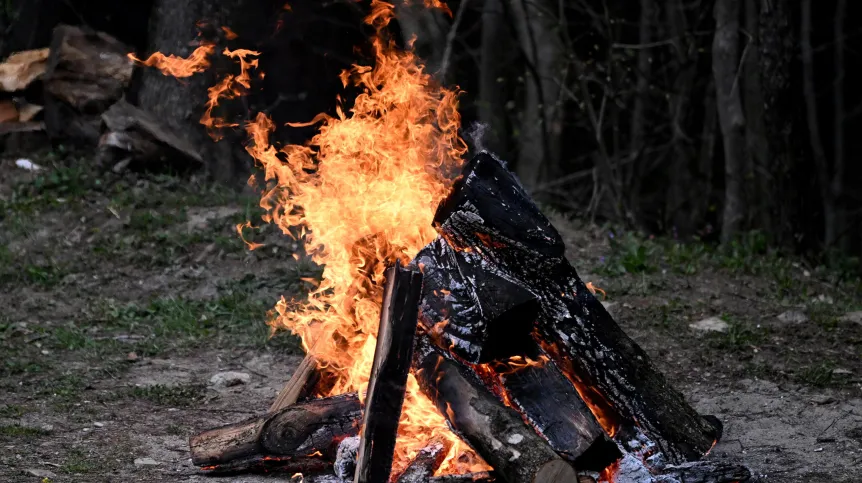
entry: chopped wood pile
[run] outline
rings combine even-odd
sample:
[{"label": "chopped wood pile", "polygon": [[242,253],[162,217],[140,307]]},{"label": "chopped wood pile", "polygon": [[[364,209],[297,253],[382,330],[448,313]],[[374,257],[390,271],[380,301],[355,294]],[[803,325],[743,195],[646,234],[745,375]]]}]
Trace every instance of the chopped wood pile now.
[{"label": "chopped wood pile", "polygon": [[[699,415],[660,373],[644,351],[623,332],[565,259],[562,238],[502,162],[483,152],[467,163],[447,198],[441,202],[433,222],[440,236],[421,251],[407,268],[397,263],[388,269],[377,345],[369,387],[361,407],[355,394],[313,400],[317,369],[315,358],[309,354],[267,415],[193,436],[190,442],[194,464],[215,473],[281,468],[311,477],[322,472],[343,481],[408,483],[453,481],[558,482],[612,481],[645,483],[754,481],[750,471],[743,466],[701,460],[721,437],[722,425],[716,418]],[[423,392],[447,419],[449,427],[494,469],[491,473],[435,476],[449,448],[445,441],[431,439],[401,474],[392,473],[392,460],[407,371],[412,370]]]}]

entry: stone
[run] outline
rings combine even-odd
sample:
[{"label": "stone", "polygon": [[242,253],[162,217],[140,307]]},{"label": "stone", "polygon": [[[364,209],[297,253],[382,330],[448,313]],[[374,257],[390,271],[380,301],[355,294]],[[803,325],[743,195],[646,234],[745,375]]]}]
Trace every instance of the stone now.
[{"label": "stone", "polygon": [[214,375],[210,380],[210,384],[217,387],[230,387],[242,384],[246,384],[250,382],[251,376],[246,373],[229,371],[227,372],[221,372]]},{"label": "stone", "polygon": [[42,478],[56,478],[56,474],[51,471],[42,469],[26,469],[25,473],[31,476]]},{"label": "stone", "polygon": [[810,320],[806,314],[800,311],[791,310],[781,313],[777,318],[782,322],[792,324],[799,324],[807,322]]},{"label": "stone", "polygon": [[832,374],[837,375],[850,375],[854,374],[850,370],[842,368],[835,368],[837,369],[833,369]]},{"label": "stone", "polygon": [[860,324],[862,324],[862,311],[857,311],[851,312],[845,314],[839,318],[840,321],[845,322],[850,322]]},{"label": "stone", "polygon": [[723,320],[717,317],[712,317],[690,324],[689,327],[696,330],[704,332],[725,332],[729,329],[729,324]]},{"label": "stone", "polygon": [[160,465],[160,463],[155,460],[151,458],[145,457],[147,458],[136,458],[134,461],[135,466],[151,466]]}]

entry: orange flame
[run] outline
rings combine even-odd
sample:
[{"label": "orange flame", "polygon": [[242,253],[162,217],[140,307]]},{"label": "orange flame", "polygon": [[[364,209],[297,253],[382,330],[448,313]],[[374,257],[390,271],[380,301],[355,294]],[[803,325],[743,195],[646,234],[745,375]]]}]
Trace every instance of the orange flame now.
[{"label": "orange flame", "polygon": [[158,52],[152,54],[145,60],[140,60],[133,54],[128,54],[128,58],[140,65],[153,67],[161,71],[164,75],[179,78],[185,78],[204,71],[210,66],[210,62],[208,58],[215,50],[215,45],[204,41],[200,46],[196,48],[188,58],[182,58],[172,54],[167,56]]},{"label": "orange flame", "polygon": [[227,127],[237,127],[238,123],[230,123],[220,117],[213,115],[213,111],[219,104],[222,99],[232,99],[246,94],[251,85],[250,70],[258,66],[259,60],[255,58],[261,54],[255,51],[244,49],[231,50],[225,49],[222,54],[239,62],[240,66],[240,75],[227,75],[216,85],[208,89],[208,100],[206,104],[206,109],[199,123],[207,127],[208,132],[213,139],[217,141],[221,139],[220,129]]}]

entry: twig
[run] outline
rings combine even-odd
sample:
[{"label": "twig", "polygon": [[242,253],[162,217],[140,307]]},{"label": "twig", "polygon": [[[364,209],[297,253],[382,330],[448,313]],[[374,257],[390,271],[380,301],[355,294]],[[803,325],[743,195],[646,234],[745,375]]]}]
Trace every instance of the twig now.
[{"label": "twig", "polygon": [[445,79],[452,51],[452,47],[457,34],[458,28],[463,18],[463,15],[469,2],[468,0],[463,0],[461,1],[454,19],[446,38],[446,43],[439,71],[439,76],[441,80]]}]

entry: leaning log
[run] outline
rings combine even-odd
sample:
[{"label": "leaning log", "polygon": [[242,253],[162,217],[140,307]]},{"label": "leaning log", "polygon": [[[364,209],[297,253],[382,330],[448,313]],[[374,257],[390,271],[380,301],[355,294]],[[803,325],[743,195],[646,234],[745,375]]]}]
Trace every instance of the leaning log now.
[{"label": "leaning log", "polygon": [[507,363],[491,364],[489,374],[496,377],[494,382],[505,394],[505,398],[524,415],[525,420],[548,441],[555,451],[571,462],[580,470],[600,471],[617,460],[622,456],[616,444],[610,440],[590,410],[580,397],[575,388],[559,369],[537,346],[530,354],[532,359],[519,359]]},{"label": "leaning log", "polygon": [[494,275],[512,279],[538,297],[541,308],[536,321],[536,338],[578,390],[611,435],[621,427],[639,428],[674,465],[700,458],[713,446],[720,430],[698,414],[668,382],[638,345],[622,331],[598,300],[594,298],[564,256],[564,246],[561,236],[541,213],[512,173],[499,160],[483,152],[467,163],[449,196],[440,203],[433,223],[448,244],[455,249],[481,257],[481,265]]},{"label": "leaning log", "polygon": [[319,373],[317,369],[318,362],[316,357],[311,354],[307,354],[295,370],[291,378],[285,385],[276,398],[269,410],[270,413],[278,411],[293,404],[302,399],[310,395],[319,378]]},{"label": "leaning log", "polygon": [[360,420],[360,403],[356,394],[345,394],[338,396],[301,402],[275,413],[268,414],[203,432],[190,438],[190,446],[192,463],[205,469],[220,472],[231,472],[246,469],[264,468],[269,466],[290,467],[296,465],[308,467],[320,465],[320,469],[328,467],[334,459],[338,443],[343,439],[357,434]]},{"label": "leaning log", "polygon": [[414,357],[414,370],[421,389],[446,417],[453,430],[475,449],[478,454],[493,467],[496,473],[509,483],[558,482],[571,482],[576,480],[575,470],[553,450],[550,445],[525,423],[518,412],[499,401],[465,365],[455,362],[432,345],[425,335],[419,337]]},{"label": "leaning log", "polygon": [[406,387],[407,377],[410,370],[417,325],[418,305],[423,279],[421,272],[403,268],[398,261],[387,270],[376,347],[368,386],[354,480],[355,483],[372,483],[389,481],[398,429]]},{"label": "leaning log", "polygon": [[443,462],[452,446],[451,441],[444,439],[436,439],[424,447],[412,460],[406,469],[397,478],[397,483],[427,483]]},{"label": "leaning log", "polygon": [[43,78],[45,93],[45,118],[48,135],[53,139],[59,139],[95,145],[100,135],[100,114],[121,98],[132,77],[133,65],[127,55],[130,49],[114,38],[104,33],[99,33],[68,25],[60,25],[54,31],[46,71]]}]

